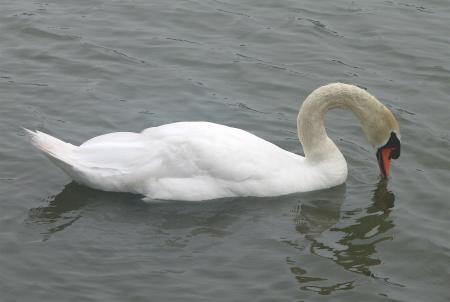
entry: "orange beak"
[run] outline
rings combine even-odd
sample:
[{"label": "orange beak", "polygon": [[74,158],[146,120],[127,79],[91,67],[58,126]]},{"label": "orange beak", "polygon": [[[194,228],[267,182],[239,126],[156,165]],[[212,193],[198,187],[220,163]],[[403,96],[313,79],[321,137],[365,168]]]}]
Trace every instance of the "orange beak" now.
[{"label": "orange beak", "polygon": [[396,149],[392,147],[381,147],[377,152],[377,157],[380,169],[381,172],[384,178],[388,178],[390,175],[390,164],[392,156],[392,152]]}]

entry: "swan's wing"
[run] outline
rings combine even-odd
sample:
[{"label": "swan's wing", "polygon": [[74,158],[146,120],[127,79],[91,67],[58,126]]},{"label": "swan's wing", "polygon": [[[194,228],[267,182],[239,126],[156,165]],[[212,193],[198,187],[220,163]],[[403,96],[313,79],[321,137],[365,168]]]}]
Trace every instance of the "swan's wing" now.
[{"label": "swan's wing", "polygon": [[80,165],[86,168],[102,170],[100,169],[116,170],[116,174],[119,172],[125,174],[133,170],[134,167],[141,164],[144,160],[148,160],[145,143],[141,138],[141,134],[130,132],[116,132],[95,137],[85,142],[77,148],[74,155],[77,159]]},{"label": "swan's wing", "polygon": [[[185,198],[185,194],[191,194],[193,199],[206,199],[227,195],[227,190],[238,190],[246,181],[263,183],[269,178],[273,178],[284,167],[294,166],[297,156],[243,130],[215,124],[199,122],[187,122],[166,125],[147,129],[141,133],[113,133],[94,138],[81,145],[73,154],[79,164],[78,169],[85,175],[84,182],[93,187],[108,190],[137,192],[167,198]],[[194,197],[196,191],[201,197]]]},{"label": "swan's wing", "polygon": [[209,123],[180,123],[172,125],[167,125],[160,129],[145,130],[144,134],[163,142],[165,146],[152,162],[152,166],[144,167],[142,175],[150,172],[147,177],[139,177],[148,180],[144,194],[152,198],[168,199],[201,200],[232,196],[250,195],[255,196],[274,195],[279,193],[290,192],[288,182],[297,182],[296,178],[290,176],[289,169],[297,166],[303,159],[243,130]]},{"label": "swan's wing", "polygon": [[[284,150],[273,144],[243,130],[213,123],[201,122],[181,122],[148,129],[142,133],[152,145],[152,149],[158,151],[155,157],[163,164],[164,170],[160,177],[190,177],[203,176],[218,179],[240,181],[250,178],[260,178],[266,176],[268,171],[275,171],[281,167],[286,160],[290,161],[297,156]],[[155,146],[153,142],[157,142],[160,144]]]},{"label": "swan's wing", "polygon": [[146,170],[153,178],[164,177],[193,177],[207,174],[212,177],[223,179],[237,179],[255,176],[274,169],[282,162],[286,151],[252,134],[242,130],[212,123],[202,122],[182,122],[146,129],[141,133],[121,132],[102,135],[89,140],[82,144],[76,151],[77,157],[86,167],[115,169],[124,173]]}]

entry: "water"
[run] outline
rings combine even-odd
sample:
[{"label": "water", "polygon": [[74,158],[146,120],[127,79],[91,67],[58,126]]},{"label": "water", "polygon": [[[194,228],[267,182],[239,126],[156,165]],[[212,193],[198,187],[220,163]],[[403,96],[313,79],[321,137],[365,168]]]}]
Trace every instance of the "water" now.
[{"label": "water", "polygon": [[[446,1],[253,1],[148,1],[140,0],[102,1],[5,1],[0,4],[1,51],[0,70],[1,111],[0,130],[0,301],[418,301],[450,301],[449,145],[450,45],[450,4]],[[349,113],[337,111],[327,115],[328,130],[349,162],[349,179],[345,185],[325,191],[272,198],[237,198],[198,203],[178,202],[146,203],[138,196],[100,192],[76,185],[30,146],[21,127],[42,130],[76,144],[96,135],[116,131],[138,131],[144,128],[181,120],[205,120],[243,128],[293,152],[302,153],[296,134],[295,121],[300,101],[317,86],[338,80],[362,85],[388,105],[398,118],[402,131],[402,157],[393,163],[390,183],[380,182],[374,151],[369,148],[355,119]]]}]

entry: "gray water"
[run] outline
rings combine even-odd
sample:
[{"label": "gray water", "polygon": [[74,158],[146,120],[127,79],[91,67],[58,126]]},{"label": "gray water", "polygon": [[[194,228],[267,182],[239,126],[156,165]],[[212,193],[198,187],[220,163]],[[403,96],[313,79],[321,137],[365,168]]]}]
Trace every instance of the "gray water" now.
[{"label": "gray water", "polygon": [[[3,0],[0,5],[0,190],[0,301],[450,301],[450,264],[450,133],[449,106],[450,84],[450,2],[441,0],[357,1],[226,0],[222,1],[69,0],[47,1]],[[202,120],[243,128],[290,151],[302,154],[294,123],[301,101],[316,87],[336,80],[361,85],[380,99],[396,114],[402,128],[402,156],[393,164],[390,182],[380,181],[374,150],[369,147],[353,115],[338,110],[327,114],[327,130],[343,152],[350,166],[347,184],[329,190],[271,198],[236,198],[197,203],[181,202],[143,202],[140,196],[95,191],[74,183],[31,146],[21,127],[39,129],[76,144],[100,134],[117,131],[134,131],[175,121]]]}]

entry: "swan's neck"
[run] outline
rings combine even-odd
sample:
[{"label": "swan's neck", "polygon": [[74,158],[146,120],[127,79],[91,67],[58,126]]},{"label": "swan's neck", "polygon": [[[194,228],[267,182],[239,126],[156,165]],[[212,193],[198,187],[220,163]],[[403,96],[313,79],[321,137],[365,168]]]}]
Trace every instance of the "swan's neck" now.
[{"label": "swan's neck", "polygon": [[327,111],[333,108],[338,108],[349,109],[360,120],[362,124],[371,119],[370,115],[370,111],[379,104],[382,106],[376,99],[364,90],[352,85],[337,83],[320,87],[314,91],[306,98],[300,110],[297,121],[299,138],[302,144],[306,159],[318,161],[328,159],[331,155],[341,154],[336,146],[327,135],[324,124],[324,118]]}]

